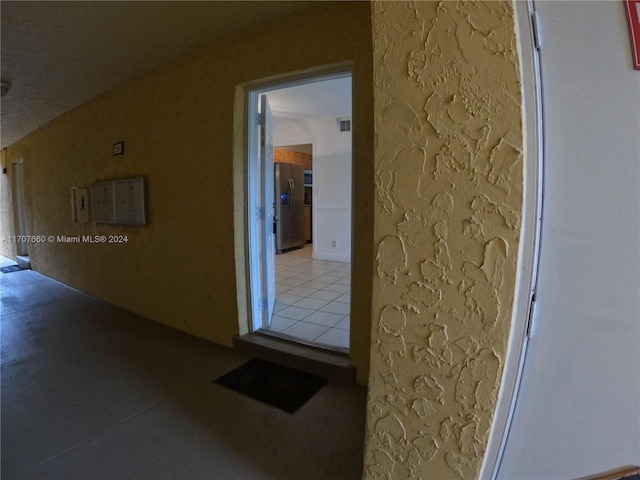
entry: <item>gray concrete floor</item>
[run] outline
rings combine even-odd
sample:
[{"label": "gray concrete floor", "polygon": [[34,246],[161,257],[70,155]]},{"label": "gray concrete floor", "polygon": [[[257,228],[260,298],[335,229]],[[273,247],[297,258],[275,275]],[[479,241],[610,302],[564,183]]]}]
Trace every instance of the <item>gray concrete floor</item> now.
[{"label": "gray concrete floor", "polygon": [[[1,397],[1,479],[118,479],[267,479],[344,480],[361,478],[366,401],[366,388],[328,384],[296,413],[291,415],[211,383],[216,378],[248,360],[226,348],[186,335],[81,293],[30,270],[0,275]],[[0,266],[12,263],[0,256]]]}]

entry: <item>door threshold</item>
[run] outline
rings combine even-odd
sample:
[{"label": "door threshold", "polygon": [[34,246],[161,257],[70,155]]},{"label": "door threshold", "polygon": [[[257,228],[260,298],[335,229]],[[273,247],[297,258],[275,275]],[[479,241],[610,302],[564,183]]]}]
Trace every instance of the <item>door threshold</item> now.
[{"label": "door threshold", "polygon": [[338,383],[349,384],[355,383],[355,369],[349,362],[349,358],[346,353],[333,351],[313,345],[301,344],[290,339],[259,332],[234,337],[233,342],[234,349],[244,354],[256,357],[282,365],[308,372]]},{"label": "door threshold", "polygon": [[308,347],[343,355],[343,356],[349,357],[349,350],[350,349],[332,345],[319,343],[293,336],[280,332],[268,329],[260,329],[255,332],[257,334],[274,337],[291,343],[303,345]]}]

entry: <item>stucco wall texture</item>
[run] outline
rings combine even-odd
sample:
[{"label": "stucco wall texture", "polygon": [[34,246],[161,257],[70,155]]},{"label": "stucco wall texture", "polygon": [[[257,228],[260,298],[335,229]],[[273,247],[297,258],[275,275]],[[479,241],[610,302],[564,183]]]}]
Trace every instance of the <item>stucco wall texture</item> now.
[{"label": "stucco wall texture", "polygon": [[[363,180],[354,186],[354,205],[359,214],[354,220],[354,241],[360,244],[352,264],[354,278],[363,279],[352,292],[352,333],[351,358],[363,383],[368,375],[372,265],[373,167],[372,161],[373,123],[371,71],[371,10],[368,2],[339,2],[331,6],[290,16],[214,45],[207,45],[176,62],[132,80],[67,113],[7,148],[7,166],[18,160],[24,161],[27,232],[31,235],[128,235],[127,244],[40,243],[31,245],[30,255],[33,269],[87,293],[151,319],[223,345],[231,345],[234,334],[239,334],[234,237],[244,232],[234,230],[234,101],[237,86],[251,81],[329,65],[351,62],[353,66],[354,174]],[[148,226],[72,225],[69,187],[88,187],[96,181],[142,176],[147,178],[149,222]],[[14,233],[12,213],[4,207],[11,204],[11,172],[1,177],[2,234]],[[125,141],[125,155],[112,157],[112,143]],[[12,244],[1,244],[0,253],[13,257]]]},{"label": "stucco wall texture", "polygon": [[377,2],[373,2],[375,157],[376,195],[374,237],[375,256],[372,311],[373,325],[365,465],[365,479],[476,478],[482,463],[498,394],[508,338],[515,284],[523,186],[521,87],[512,4],[508,2]]},{"label": "stucco wall texture", "polygon": [[[350,2],[277,22],[254,33],[199,52],[169,66],[129,82],[46,125],[8,148],[7,165],[24,160],[28,233],[34,235],[129,235],[127,245],[35,244],[30,252],[34,268],[81,290],[174,327],[226,345],[239,330],[235,283],[233,196],[233,92],[240,83],[352,59],[354,67],[354,229],[351,356],[362,382],[371,346],[364,476],[371,479],[477,478],[490,430],[506,351],[515,282],[522,199],[522,138],[520,85],[512,6],[510,2],[378,2]],[[71,225],[69,188],[108,179],[142,175],[148,178],[150,223],[146,227]],[[1,179],[3,233],[12,234],[10,174]],[[111,143],[125,140],[125,156],[111,157]],[[0,244],[0,253],[14,256],[9,246]]]}]

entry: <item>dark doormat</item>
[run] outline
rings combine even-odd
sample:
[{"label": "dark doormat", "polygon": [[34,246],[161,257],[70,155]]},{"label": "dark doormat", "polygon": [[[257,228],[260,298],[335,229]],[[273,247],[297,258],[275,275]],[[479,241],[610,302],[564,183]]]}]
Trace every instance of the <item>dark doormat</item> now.
[{"label": "dark doormat", "polygon": [[290,413],[294,413],[325,385],[326,379],[310,374],[259,359],[253,358],[246,363],[234,370],[218,378],[215,382],[242,394]]},{"label": "dark doormat", "polygon": [[25,268],[20,266],[16,264],[17,265],[13,265],[2,267],[0,267],[0,272],[5,273],[9,273],[19,271],[27,269]]}]

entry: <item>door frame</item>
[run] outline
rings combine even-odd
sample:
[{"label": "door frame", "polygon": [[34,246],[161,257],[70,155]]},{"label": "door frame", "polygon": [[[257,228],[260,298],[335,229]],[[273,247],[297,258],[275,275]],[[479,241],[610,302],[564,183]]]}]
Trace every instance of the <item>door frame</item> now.
[{"label": "door frame", "polygon": [[[25,187],[24,176],[24,164],[23,160],[17,160],[12,163],[13,199],[14,229],[17,239],[27,235],[26,220],[25,197],[24,191]],[[29,255],[28,242],[16,241],[16,256]]]},{"label": "door frame", "polygon": [[496,479],[506,443],[517,400],[529,339],[531,335],[531,321],[533,313],[539,259],[543,190],[544,140],[541,80],[537,33],[534,29],[535,11],[533,0],[514,3],[514,16],[520,60],[520,73],[522,85],[522,110],[524,159],[523,198],[521,231],[518,258],[518,265],[508,348],[504,363],[501,385],[491,430],[479,478]]},{"label": "door frame", "polygon": [[[353,79],[353,65],[350,61],[338,64],[318,67],[302,71],[278,75],[241,84],[236,87],[234,109],[234,232],[234,241],[239,334],[252,333],[262,327],[262,317],[259,303],[261,296],[259,234],[255,200],[257,196],[256,187],[259,181],[257,156],[258,148],[256,116],[251,112],[257,112],[259,95],[274,90],[341,77],[348,75]],[[351,167],[353,169],[353,147]],[[353,212],[353,191],[351,197]],[[353,113],[353,95],[351,109]]]}]

